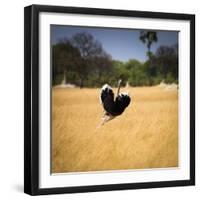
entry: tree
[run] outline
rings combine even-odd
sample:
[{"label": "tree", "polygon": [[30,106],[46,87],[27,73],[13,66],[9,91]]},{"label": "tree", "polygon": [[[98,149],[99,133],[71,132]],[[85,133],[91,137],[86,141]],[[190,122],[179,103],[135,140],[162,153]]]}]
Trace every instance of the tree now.
[{"label": "tree", "polygon": [[[70,41],[66,38],[62,40],[60,40],[58,44],[53,45],[52,50],[52,58],[53,64],[52,62],[53,70],[53,76],[54,84],[56,84],[60,83],[61,79],[63,80],[63,76],[65,80],[66,83],[66,77],[70,72],[74,70],[74,68],[76,60],[80,58],[80,54],[79,50],[71,45]],[[59,77],[59,80],[57,81],[56,77]]]},{"label": "tree", "polygon": [[93,70],[92,71],[93,74],[96,75],[96,82],[98,82],[97,85],[100,86],[106,82],[109,82],[109,78],[111,77],[111,73],[113,66],[112,57],[107,53],[103,50],[102,49],[102,53],[97,56],[94,57],[92,61]]},{"label": "tree", "polygon": [[152,85],[153,83],[152,77],[155,73],[155,67],[153,66],[151,60],[152,62],[153,53],[151,51],[151,46],[153,42],[157,42],[158,38],[157,37],[157,33],[154,31],[141,31],[140,33],[140,37],[139,37],[142,42],[147,45],[147,55],[149,59],[148,63],[149,67],[148,73],[149,77],[149,84]]},{"label": "tree", "polygon": [[130,84],[130,85],[134,86],[138,86],[144,84],[144,78],[146,74],[145,71],[143,71],[142,65],[138,60],[134,59],[130,59],[129,61],[124,64],[125,68],[129,73],[128,81]]},{"label": "tree", "polygon": [[163,45],[158,48],[155,55],[155,61],[154,61],[160,68],[160,70],[164,77],[164,79],[167,79],[167,77],[170,77],[170,81],[173,80],[177,81],[178,79],[178,44],[171,46],[165,46]]},{"label": "tree", "polygon": [[141,31],[140,33],[140,37],[139,37],[142,42],[147,45],[147,50],[148,48],[147,55],[149,58],[150,59],[152,55],[151,48],[151,46],[153,42],[157,42],[158,38],[157,37],[157,33],[154,31]]},{"label": "tree", "polygon": [[76,63],[77,65],[77,71],[79,75],[80,81],[79,86],[82,88],[84,85],[84,80],[87,79],[88,76],[90,71],[93,64],[92,62],[96,56],[97,57],[98,57],[102,55],[103,48],[102,47],[101,43],[96,40],[95,39],[90,33],[84,32],[80,32],[73,36],[70,41],[73,46],[79,50],[81,56],[79,60],[78,58]]}]

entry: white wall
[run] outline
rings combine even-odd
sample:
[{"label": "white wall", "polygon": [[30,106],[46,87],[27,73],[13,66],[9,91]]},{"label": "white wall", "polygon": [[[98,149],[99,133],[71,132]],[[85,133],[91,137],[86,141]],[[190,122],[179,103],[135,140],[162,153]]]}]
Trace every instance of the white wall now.
[{"label": "white wall", "polygon": [[[196,14],[196,25],[198,25],[200,17],[200,6],[198,6],[198,0],[181,1],[175,0],[168,0],[164,1],[158,0],[124,0],[120,1],[114,0],[100,0],[87,0],[83,1],[77,0],[50,0],[52,1],[38,0],[33,1],[25,0],[18,0],[16,1],[7,0],[1,1],[0,24],[0,66],[1,70],[0,77],[0,156],[0,199],[31,199],[31,197],[23,193],[23,7],[32,4],[46,4],[72,6],[94,7],[105,8],[122,9],[139,10],[168,12],[189,13]],[[199,107],[200,95],[200,77],[197,76],[200,72],[200,68],[196,67],[196,76],[199,80],[195,81],[197,86],[196,93],[196,112],[197,122],[196,129],[196,139],[197,143],[196,148],[196,160],[197,164],[196,183],[197,186],[155,189],[136,190],[79,194],[52,195],[47,198],[51,199],[110,199],[155,199],[164,199],[197,199],[200,194],[200,135],[199,137],[200,126],[198,120],[200,120],[200,111]],[[196,43],[200,45],[200,26],[196,26]],[[198,55],[200,52],[200,46],[196,45],[196,62],[196,66],[200,65]],[[45,199],[47,196],[41,196],[36,199]]]}]

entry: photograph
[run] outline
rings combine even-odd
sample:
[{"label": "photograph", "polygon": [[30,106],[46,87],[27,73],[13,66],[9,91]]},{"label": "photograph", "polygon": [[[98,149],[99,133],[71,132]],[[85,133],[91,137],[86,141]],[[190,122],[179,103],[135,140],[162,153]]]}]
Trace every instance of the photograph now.
[{"label": "photograph", "polygon": [[183,13],[169,13],[152,11],[124,10],[81,7],[38,5],[25,6],[24,36],[24,117],[25,121],[24,132],[24,192],[31,195],[89,192],[137,189],[170,187],[195,185],[195,15]]},{"label": "photograph", "polygon": [[179,31],[145,29],[123,28],[67,25],[51,24],[50,29],[51,97],[51,146],[51,154],[50,165],[52,174],[63,173],[91,173],[112,172],[132,170],[146,170],[178,168],[179,164],[179,103]]}]

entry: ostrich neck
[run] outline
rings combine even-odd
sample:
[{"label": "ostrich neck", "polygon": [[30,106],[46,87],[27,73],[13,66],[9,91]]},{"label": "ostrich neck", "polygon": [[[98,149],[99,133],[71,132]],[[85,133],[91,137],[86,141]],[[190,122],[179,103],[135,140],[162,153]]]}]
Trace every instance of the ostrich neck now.
[{"label": "ostrich neck", "polygon": [[119,82],[118,85],[117,96],[119,95],[121,84],[121,82]]}]

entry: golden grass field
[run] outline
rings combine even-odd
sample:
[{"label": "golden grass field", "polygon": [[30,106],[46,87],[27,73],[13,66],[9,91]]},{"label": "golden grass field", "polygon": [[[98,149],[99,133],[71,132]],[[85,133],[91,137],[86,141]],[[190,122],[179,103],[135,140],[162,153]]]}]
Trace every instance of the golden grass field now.
[{"label": "golden grass field", "polygon": [[141,87],[129,88],[130,94],[132,100],[130,104],[123,114],[102,126],[98,128],[103,113],[103,109],[99,101],[99,95],[100,89],[82,89],[76,88],[72,89],[62,88],[53,88],[52,93],[52,173],[71,172],[78,172],[106,170],[140,169],[149,168],[178,167],[178,90],[167,90],[158,86],[153,87]]}]

